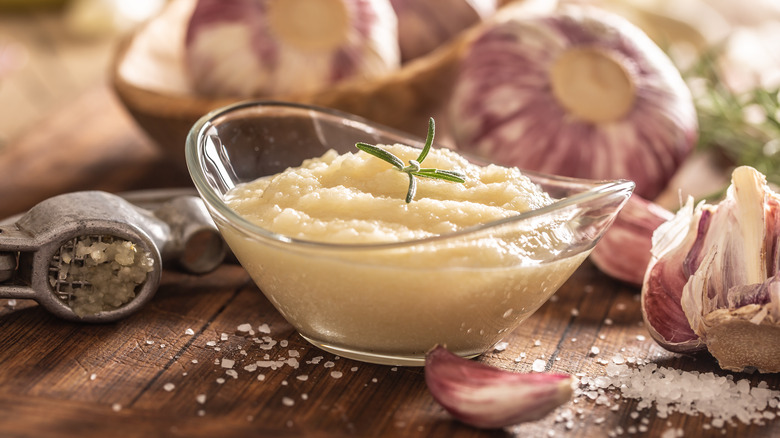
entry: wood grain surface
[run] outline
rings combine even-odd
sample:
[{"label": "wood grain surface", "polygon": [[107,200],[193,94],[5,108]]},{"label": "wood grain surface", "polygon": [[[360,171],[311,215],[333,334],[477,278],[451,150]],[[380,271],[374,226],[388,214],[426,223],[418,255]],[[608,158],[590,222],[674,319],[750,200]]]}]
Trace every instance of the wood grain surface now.
[{"label": "wood grain surface", "polygon": [[[0,437],[42,437],[171,436],[194,437],[294,436],[313,437],[359,436],[376,437],[520,437],[685,436],[770,437],[780,435],[780,424],[773,420],[759,426],[736,422],[721,429],[708,429],[709,418],[675,413],[662,419],[653,408],[636,411],[638,400],[620,398],[618,391],[609,392],[610,406],[600,405],[581,395],[545,419],[505,430],[484,431],[468,427],[452,419],[428,394],[421,369],[372,365],[333,356],[306,343],[276,311],[238,265],[227,264],[203,277],[165,271],[160,289],[147,307],[123,321],[102,325],[85,325],[60,321],[32,302],[0,300]],[[173,166],[136,127],[104,84],[81,95],[73,104],[49,115],[36,128],[11,141],[0,153],[0,217],[17,213],[53,194],[88,188],[115,192],[145,188],[187,186],[187,175]],[[637,288],[611,280],[586,262],[549,302],[507,338],[507,348],[490,352],[476,359],[505,369],[530,373],[533,360],[544,358],[547,371],[594,376],[605,374],[601,361],[619,353],[667,366],[724,375],[709,356],[687,357],[666,352],[650,339],[642,321]],[[267,323],[273,343],[237,330],[245,322],[257,330]],[[780,385],[777,375],[733,375],[756,383],[765,379],[773,389]],[[275,368],[250,366],[258,361],[297,359]],[[571,422],[561,420],[566,412],[575,414]]]}]

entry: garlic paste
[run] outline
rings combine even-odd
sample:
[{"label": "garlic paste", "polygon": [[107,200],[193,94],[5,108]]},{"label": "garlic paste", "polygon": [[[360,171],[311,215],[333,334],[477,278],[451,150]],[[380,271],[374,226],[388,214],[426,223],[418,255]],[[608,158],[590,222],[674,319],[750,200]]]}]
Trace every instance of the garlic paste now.
[{"label": "garlic paste", "polygon": [[[533,221],[510,221],[503,225],[479,226],[551,204],[554,200],[517,169],[493,165],[477,166],[448,149],[431,149],[422,166],[461,171],[467,176],[465,184],[418,177],[417,193],[412,203],[405,203],[409,177],[382,160],[362,152],[339,155],[333,150],[291,169],[238,186],[228,193],[225,203],[245,219],[265,229],[295,239],[327,243],[323,245],[304,245],[251,236],[217,220],[229,247],[273,304],[308,340],[344,356],[367,360],[358,352],[383,357],[420,358],[437,343],[446,343],[449,349],[463,356],[481,354],[544,303],[579,265],[587,254],[553,261],[556,251],[570,243],[572,233],[564,217]],[[420,150],[401,145],[380,146],[405,161],[416,158]],[[471,231],[440,238],[434,237],[462,230]],[[364,244],[406,242],[388,246]],[[356,244],[345,247],[327,244]]]}]

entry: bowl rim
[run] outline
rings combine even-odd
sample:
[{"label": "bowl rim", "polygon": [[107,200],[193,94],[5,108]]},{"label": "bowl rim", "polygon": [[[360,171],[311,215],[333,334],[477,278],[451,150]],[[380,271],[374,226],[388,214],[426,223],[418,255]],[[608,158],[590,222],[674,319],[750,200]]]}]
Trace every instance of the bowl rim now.
[{"label": "bowl rim", "polygon": [[[456,238],[512,223],[524,221],[562,210],[569,207],[602,198],[625,195],[627,200],[631,195],[635,186],[634,182],[626,179],[596,180],[552,175],[521,169],[522,174],[529,177],[536,185],[540,179],[555,182],[579,185],[590,188],[574,195],[557,199],[552,203],[541,208],[524,212],[519,214],[441,234],[415,239],[389,242],[345,243],[316,241],[292,237],[265,229],[241,216],[229,207],[207,181],[200,165],[203,155],[201,145],[202,134],[212,127],[212,120],[228,113],[252,107],[282,107],[310,111],[344,119],[350,122],[352,126],[359,125],[375,131],[383,131],[422,144],[414,135],[376,123],[362,117],[337,110],[308,104],[271,100],[256,100],[252,99],[229,104],[211,111],[201,117],[193,126],[188,133],[185,146],[185,156],[188,170],[198,193],[212,212],[217,214],[224,221],[244,234],[253,238],[261,237],[279,244],[331,250],[370,250],[403,248]],[[491,163],[485,159],[456,151],[468,159],[483,163]]]}]

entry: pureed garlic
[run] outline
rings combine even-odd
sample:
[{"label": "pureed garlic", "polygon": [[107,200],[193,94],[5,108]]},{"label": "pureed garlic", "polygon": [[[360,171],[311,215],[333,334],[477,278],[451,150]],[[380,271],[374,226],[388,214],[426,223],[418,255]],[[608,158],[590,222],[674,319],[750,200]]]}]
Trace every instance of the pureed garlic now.
[{"label": "pureed garlic", "polygon": [[[515,168],[474,165],[451,150],[436,149],[429,152],[424,166],[461,171],[466,176],[463,184],[418,177],[416,199],[405,202],[409,178],[385,162],[362,151],[340,155],[332,151],[283,172],[237,186],[226,195],[225,203],[241,216],[263,228],[305,244],[295,245],[272,241],[262,242],[231,227],[221,227],[223,235],[239,260],[286,319],[314,344],[347,357],[384,363],[422,365],[426,351],[440,343],[462,356],[482,354],[543,304],[582,262],[588,251],[552,262],[555,253],[569,247],[573,236],[565,215],[548,215],[537,221],[511,221],[479,231],[461,232],[549,205],[555,201]],[[401,145],[382,146],[402,160],[413,160],[420,150]]]}]

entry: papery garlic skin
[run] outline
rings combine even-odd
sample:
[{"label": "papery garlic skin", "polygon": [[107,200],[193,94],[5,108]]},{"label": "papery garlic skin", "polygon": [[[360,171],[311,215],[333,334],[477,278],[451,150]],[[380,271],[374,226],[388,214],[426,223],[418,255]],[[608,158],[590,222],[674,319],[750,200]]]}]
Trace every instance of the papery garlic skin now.
[{"label": "papery garlic skin", "polygon": [[544,417],[556,408],[570,400],[573,393],[573,379],[569,375],[546,373],[516,373],[492,367],[482,363],[460,357],[438,345],[427,354],[425,368],[425,377],[428,388],[435,400],[460,421],[479,428],[503,428],[524,422],[538,420]]},{"label": "papery garlic skin", "polygon": [[551,15],[498,14],[471,46],[462,63],[449,108],[454,137],[459,148],[477,153],[504,164],[541,172],[592,179],[626,178],[636,182],[636,194],[653,200],[664,188],[692,149],[697,138],[697,118],[691,94],[672,62],[643,32],[619,16],[598,9],[569,7]]},{"label": "papery garlic skin", "polygon": [[[780,250],[780,196],[767,186],[765,177],[753,168],[743,166],[734,170],[731,185],[724,200],[715,206],[701,203],[694,209],[691,200],[671,222],[675,227],[659,228],[660,240],[668,246],[659,250],[654,244],[654,257],[658,256],[648,271],[642,293],[643,312],[650,328],[660,335],[660,344],[673,351],[691,352],[705,345],[723,369],[738,371],[756,369],[761,372],[780,372],[780,299],[780,275],[778,271],[778,254]],[[664,320],[675,320],[681,332],[696,334],[698,344],[692,341],[684,348],[670,348],[670,340],[663,328]],[[658,269],[665,266],[681,275],[669,275],[666,289],[653,280],[665,277]],[[664,293],[669,298],[665,303],[669,309],[661,310],[656,307]],[[679,311],[684,312],[686,327],[679,320]]]},{"label": "papery garlic skin", "polygon": [[688,199],[686,205],[681,208],[672,219],[658,227],[653,234],[651,253],[651,258],[646,271],[640,298],[644,322],[654,340],[669,351],[685,353],[690,353],[704,349],[705,345],[691,328],[687,318],[680,304],[683,289],[690,275],[686,270],[685,261],[695,239],[698,220],[698,215],[694,216],[693,199]]},{"label": "papery garlic skin", "polygon": [[635,285],[641,285],[651,258],[652,238],[654,231],[662,224],[672,219],[674,214],[659,205],[646,200],[636,195],[632,195],[611,226],[596,246],[591,254],[590,259],[599,270],[616,279]]},{"label": "papery garlic skin", "polygon": [[489,17],[497,10],[498,0],[390,0],[398,19],[399,41],[402,63],[407,61],[425,55],[450,40],[460,32],[469,27]]},{"label": "papery garlic skin", "polygon": [[347,79],[366,79],[384,75],[397,69],[401,63],[397,39],[397,20],[388,0],[198,0],[189,22],[186,34],[185,60],[192,87],[199,93],[211,96],[233,96],[244,97],[305,94],[319,91],[331,85]]}]

